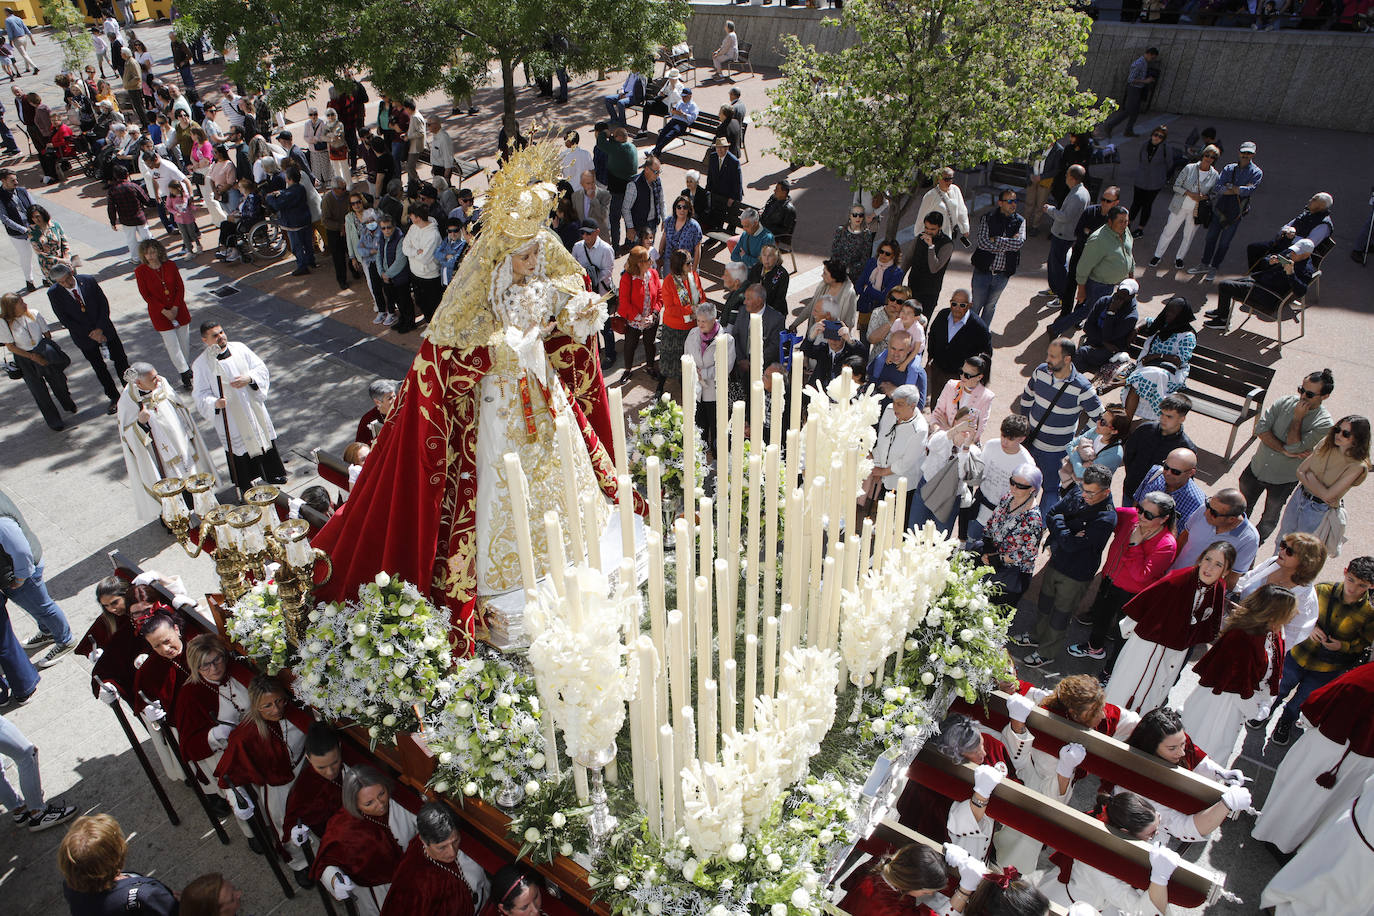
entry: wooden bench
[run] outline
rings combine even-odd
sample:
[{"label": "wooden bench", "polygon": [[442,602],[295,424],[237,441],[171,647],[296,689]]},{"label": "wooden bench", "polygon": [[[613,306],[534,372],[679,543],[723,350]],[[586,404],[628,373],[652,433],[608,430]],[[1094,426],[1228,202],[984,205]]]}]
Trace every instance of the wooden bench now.
[{"label": "wooden bench", "polygon": [[[464,181],[484,171],[484,167],[480,166],[479,157],[475,157],[471,159],[464,159],[455,155],[455,163],[453,167],[453,175],[457,177],[457,187],[461,188]],[[427,143],[419,158],[419,163],[430,166],[430,153]]]},{"label": "wooden bench", "polygon": [[[1223,458],[1229,460],[1232,456],[1236,438],[1241,425],[1262,413],[1266,396],[1275,374],[1275,369],[1211,347],[1197,345],[1191,358],[1188,378],[1182,390],[1193,402],[1192,412],[1218,420],[1232,427]],[[1132,342],[1132,348],[1137,354],[1146,337],[1138,332]],[[1252,434],[1242,445],[1242,450],[1253,438]]]},{"label": "wooden bench", "polygon": [[722,67],[722,71],[731,70],[737,75],[743,72],[744,67],[748,67],[751,77],[756,75],[751,60],[752,42],[739,41],[737,55],[735,59],[725,62]]},{"label": "wooden bench", "polygon": [[701,111],[696,119],[686,132],[680,135],[678,139],[709,148],[714,145],[715,134],[722,124],[719,115]]}]

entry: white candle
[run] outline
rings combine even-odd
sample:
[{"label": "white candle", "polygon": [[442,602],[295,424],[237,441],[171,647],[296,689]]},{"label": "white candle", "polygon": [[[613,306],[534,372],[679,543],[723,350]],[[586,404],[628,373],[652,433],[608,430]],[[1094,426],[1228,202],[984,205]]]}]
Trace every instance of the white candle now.
[{"label": "white candle", "polygon": [[587,805],[589,802],[589,792],[587,772],[585,768],[574,763],[573,770],[574,781],[576,794],[580,805]]},{"label": "white candle", "polygon": [[778,657],[781,658],[794,644],[795,613],[791,605],[785,603],[780,607],[779,616],[779,632],[780,644],[778,650]]},{"label": "white candle", "polygon": [[565,417],[559,416],[554,424],[558,441],[561,475],[564,491],[563,507],[567,517],[566,522],[570,537],[573,564],[578,566],[584,562],[585,548],[581,518],[581,508],[577,495],[574,455],[572,445],[571,431]]},{"label": "white candle", "polygon": [[550,568],[550,576],[557,595],[561,597],[567,594],[565,578],[566,562],[563,549],[562,532],[559,525],[557,513],[551,510],[545,513],[544,522]]},{"label": "white candle", "polygon": [[[745,639],[744,702],[744,728],[746,732],[753,728],[753,703],[756,691],[757,671],[758,638],[752,634],[748,634]],[[769,616],[768,620],[776,620]]]},{"label": "white candle", "polygon": [[584,594],[591,590],[583,586],[589,586],[595,584],[589,581],[584,583],[582,575],[587,572],[585,567],[574,567],[565,578],[565,583],[567,588],[566,607],[568,611],[568,623],[573,631],[579,632],[583,629]]},{"label": "white candle", "polygon": [[846,536],[855,533],[856,527],[858,482],[857,477],[857,449],[851,447],[846,449],[844,455],[844,470],[842,494],[842,507],[844,523],[844,532]]},{"label": "white candle", "polygon": [[756,378],[751,384],[749,391],[749,410],[750,438],[752,454],[759,455],[765,445],[764,426],[766,420],[764,402],[764,386],[762,380]]},{"label": "white candle", "polygon": [[737,696],[737,672],[736,663],[732,660],[728,660],[723,663],[723,677],[720,683],[720,728],[722,735],[736,733],[738,729]]},{"label": "white candle", "polygon": [[694,565],[692,551],[692,541],[687,521],[679,517],[674,523],[673,532],[675,541],[676,581],[676,594],[677,608],[683,612],[685,631],[689,653],[696,653],[701,650],[693,644],[693,601]]},{"label": "white candle", "polygon": [[712,763],[716,761],[716,715],[718,686],[715,680],[708,679],[703,682],[697,708],[701,711],[698,722],[698,756],[704,762]]},{"label": "white candle", "polygon": [[716,611],[717,615],[718,647],[717,655],[719,663],[723,665],[725,661],[733,658],[736,635],[736,591],[735,580],[729,578],[726,572],[726,561],[718,559],[715,563],[715,573],[717,578]]},{"label": "white candle", "polygon": [[801,433],[796,430],[789,430],[787,434],[786,445],[784,456],[785,463],[781,486],[782,492],[787,493],[798,485],[798,475],[801,469],[801,446],[802,440]]},{"label": "white candle", "polygon": [[891,541],[889,546],[896,546],[900,544],[909,524],[909,520],[906,516],[906,497],[908,489],[907,477],[903,476],[898,479],[893,511],[893,521],[891,531]]},{"label": "white candle", "polygon": [[794,589],[796,574],[796,567],[804,562],[805,552],[804,548],[805,522],[802,490],[789,487],[787,494],[787,509],[784,518],[783,551],[783,561],[784,565],[782,603],[796,604]]},{"label": "white candle", "polygon": [[621,390],[617,387],[607,387],[608,408],[610,416],[612,439],[614,470],[617,477],[628,474],[628,453],[627,453],[623,403]]},{"label": "white candle", "polygon": [[674,710],[690,702],[688,683],[691,669],[686,646],[682,614],[677,609],[667,613],[667,636],[669,648],[669,660],[668,669],[671,693],[671,703]]},{"label": "white candle", "polygon": [[634,670],[639,678],[636,697],[628,703],[628,716],[630,728],[630,750],[632,777],[631,782],[635,799],[647,811],[647,794],[645,790],[643,769],[645,757],[645,749],[643,743],[643,700],[645,696],[643,688],[643,663],[637,656],[632,662],[635,666]]},{"label": "white candle", "polygon": [[775,372],[771,378],[770,396],[771,394],[769,436],[769,445],[780,447],[783,441],[783,436],[785,420],[783,413],[785,401],[785,383],[781,372]]},{"label": "white candle", "polygon": [[[838,633],[844,570],[847,566],[846,559],[847,550],[844,540],[837,540],[831,557],[827,557],[827,577],[834,576],[835,582],[828,595],[829,603],[825,616],[826,628],[822,637],[822,645],[833,650],[838,648]],[[830,565],[833,559],[833,567]]]},{"label": "white candle", "polygon": [[762,613],[765,617],[773,614],[776,604],[778,588],[777,557],[778,544],[779,480],[781,455],[779,447],[771,443],[765,453],[763,483],[766,493],[763,507],[765,524],[762,546],[763,554],[760,570],[763,600]]},{"label": "white candle", "polygon": [[[750,348],[749,352],[750,380],[751,391],[754,384],[761,384],[763,368],[762,356],[763,352],[763,314],[754,312],[749,319],[749,336]],[[758,424],[759,430],[756,441],[762,442],[761,427],[764,419],[760,412],[751,413],[751,422]]]},{"label": "white candle", "polygon": [[723,477],[721,461],[723,451],[726,447],[729,415],[728,380],[731,367],[728,362],[729,335],[725,333],[718,333],[714,340],[715,387],[717,454],[717,470],[718,478]]},{"label": "white candle", "polygon": [[744,634],[756,633],[759,593],[760,520],[763,500],[761,475],[762,469],[761,457],[757,450],[748,458],[748,472],[749,492],[747,526],[747,552],[748,563],[744,578],[745,592]]},{"label": "white candle", "polygon": [[697,537],[699,541],[699,557],[697,568],[700,574],[707,579],[709,589],[713,568],[714,546],[712,516],[713,500],[708,497],[703,497],[699,504],[699,512],[700,524],[697,529]]},{"label": "white candle", "polygon": [[617,487],[617,500],[621,533],[621,542],[622,558],[630,561],[632,578],[635,555],[635,550],[633,517],[633,492],[631,478],[626,474],[619,474],[616,479]]},{"label": "white candle", "polygon": [[743,460],[744,426],[744,404],[737,402],[733,405],[731,419],[731,455],[730,470],[729,515],[727,526],[728,542],[719,541],[718,552],[723,553],[729,559],[730,577],[733,581],[738,576],[738,562],[743,551],[740,536],[745,464]]},{"label": "white candle", "polygon": [[[777,617],[767,617],[764,623],[763,658],[763,680],[761,690],[763,695],[773,695],[774,689],[774,672],[776,663],[779,622]],[[751,729],[752,711],[752,702],[747,702],[745,713],[746,717],[745,730]],[[789,613],[791,608],[786,608]]]},{"label": "white candle", "polygon": [[695,424],[696,402],[696,382],[697,374],[696,365],[691,356],[684,354],[681,358],[681,372],[683,417],[682,424],[683,446],[683,503],[686,512],[690,518],[696,504],[696,490],[697,486],[696,467],[697,434]]},{"label": "white candle", "polygon": [[676,831],[679,820],[680,800],[679,781],[675,764],[675,737],[673,727],[665,724],[658,729],[658,741],[662,798],[663,835],[670,838]]},{"label": "white candle", "polygon": [[804,396],[803,372],[805,361],[805,356],[795,348],[792,355],[791,372],[791,389],[792,397],[789,412],[788,431],[799,431],[801,427],[801,413]]},{"label": "white candle", "polygon": [[861,528],[861,532],[858,568],[858,578],[861,582],[868,572],[873,542],[874,526],[872,519],[865,518]]},{"label": "white candle", "polygon": [[809,575],[808,590],[799,595],[799,605],[804,605],[807,613],[807,630],[810,634],[812,629],[811,618],[818,614],[822,579],[825,538],[824,520],[825,516],[822,510],[825,501],[827,478],[823,476],[812,477],[811,497],[808,508],[813,518],[813,523],[809,532],[810,542]]},{"label": "white candle", "polygon": [[832,543],[839,535],[843,524],[844,512],[844,497],[845,481],[843,460],[837,455],[832,461],[827,479],[830,484],[826,531],[828,538]]},{"label": "white candle", "polygon": [[536,588],[537,570],[534,562],[528,513],[529,509],[527,483],[518,455],[507,452],[504,456],[508,487],[511,495],[511,509],[524,588],[528,590]]},{"label": "white candle", "polygon": [[661,474],[661,465],[658,456],[650,456],[645,460],[646,471],[647,499],[650,528],[661,536],[664,532],[663,525]]},{"label": "white candle", "polygon": [[690,760],[698,757],[698,750],[696,746],[696,714],[694,708],[690,706],[684,706],[681,711],[684,727],[684,746],[687,756],[683,759]]},{"label": "white candle", "polygon": [[561,772],[558,760],[558,753],[554,717],[549,705],[546,701],[541,704],[541,720],[545,746],[546,774],[551,777],[558,777]]},{"label": "white candle", "polygon": [[819,430],[819,424],[815,422],[808,422],[804,430],[804,447],[802,465],[802,474],[803,482],[807,483],[819,475],[823,475],[826,471],[820,465],[817,441]]},{"label": "white candle", "polygon": [[835,588],[837,576],[835,565],[835,557],[833,553],[822,561],[823,574],[821,584],[820,597],[816,612],[809,615],[808,624],[808,645],[826,647],[825,636],[828,626],[827,616],[831,601],[831,593]]},{"label": "white candle", "polygon": [[[695,589],[696,629],[696,652],[698,693],[702,690],[706,681],[713,678],[713,626],[709,588],[707,581],[704,577],[696,577],[694,585]],[[722,650],[726,640],[721,638]]]},{"label": "white candle", "polygon": [[600,549],[600,532],[591,523],[596,516],[595,500],[600,496],[587,493],[581,497],[582,515],[588,522],[586,545],[587,561],[588,565],[596,569],[602,569]]}]

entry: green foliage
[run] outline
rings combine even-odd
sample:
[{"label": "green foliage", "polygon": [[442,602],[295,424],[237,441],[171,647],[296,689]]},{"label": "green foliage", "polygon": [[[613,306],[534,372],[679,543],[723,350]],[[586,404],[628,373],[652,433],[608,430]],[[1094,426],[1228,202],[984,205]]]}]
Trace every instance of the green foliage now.
[{"label": "green foliage", "polygon": [[779,156],[792,162],[819,163],[864,188],[891,192],[887,233],[890,238],[918,194],[918,176],[945,166],[966,167],[1024,157],[1043,149],[1064,133],[1096,123],[1112,109],[1080,89],[1070,70],[1085,60],[1091,20],[1061,0],[852,0],[832,26],[852,28],[857,37],[851,47],[837,53],[822,52],[787,35],[783,86],[770,92],[773,104],[765,119],[777,136]]},{"label": "green foliage", "polygon": [[352,73],[365,74],[379,91],[395,97],[417,97],[440,88],[458,99],[486,81],[491,63],[500,62],[505,82],[505,103],[508,128],[514,120],[514,71],[523,64],[536,73],[552,66],[547,42],[555,32],[567,38],[570,46],[561,61],[573,72],[634,65],[647,69],[658,46],[680,40],[689,10],[685,0],[417,0],[400,5],[385,0],[337,0],[324,4],[304,4],[294,0],[182,0],[184,29],[204,29],[215,47],[236,45],[239,58],[228,65],[229,76],[249,86],[266,89],[273,105],[305,97],[322,80],[349,80]]},{"label": "green foliage", "polygon": [[86,31],[83,14],[68,0],[41,0],[44,17],[53,30],[52,37],[63,50],[63,70],[80,72],[83,66],[91,60],[94,54],[91,35]]}]

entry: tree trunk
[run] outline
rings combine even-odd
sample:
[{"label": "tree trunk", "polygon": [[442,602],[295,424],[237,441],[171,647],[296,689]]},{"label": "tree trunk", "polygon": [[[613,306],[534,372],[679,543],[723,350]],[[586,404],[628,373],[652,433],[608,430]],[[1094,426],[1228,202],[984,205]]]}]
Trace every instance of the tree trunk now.
[{"label": "tree trunk", "polygon": [[501,66],[503,86],[503,124],[509,141],[513,144],[519,134],[516,116],[516,88],[514,82],[514,62],[503,56],[501,60]]},{"label": "tree trunk", "polygon": [[914,193],[905,193],[890,196],[885,232],[885,239],[895,241],[903,218],[917,198]]}]

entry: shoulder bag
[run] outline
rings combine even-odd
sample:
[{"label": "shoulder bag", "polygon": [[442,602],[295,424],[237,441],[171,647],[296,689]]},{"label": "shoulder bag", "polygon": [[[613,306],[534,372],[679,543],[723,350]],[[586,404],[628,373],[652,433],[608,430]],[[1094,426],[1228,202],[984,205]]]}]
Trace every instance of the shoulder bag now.
[{"label": "shoulder bag", "polygon": [[1029,449],[1035,441],[1047,420],[1073,378],[1072,373],[1059,387],[1054,396],[1050,401],[1044,413],[1033,429],[1022,444]]},{"label": "shoulder bag", "polygon": [[[1205,228],[1209,227],[1213,218],[1213,206],[1209,197],[1202,197],[1204,198],[1196,203],[1193,218],[1194,223]],[[1195,176],[1197,179],[1197,193],[1202,194],[1201,189],[1200,172]]]},{"label": "shoulder bag", "polygon": [[45,336],[39,339],[32,352],[37,354],[47,361],[46,369],[62,371],[71,365],[71,359],[59,345],[49,337]]}]

